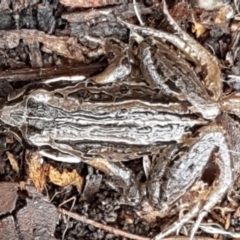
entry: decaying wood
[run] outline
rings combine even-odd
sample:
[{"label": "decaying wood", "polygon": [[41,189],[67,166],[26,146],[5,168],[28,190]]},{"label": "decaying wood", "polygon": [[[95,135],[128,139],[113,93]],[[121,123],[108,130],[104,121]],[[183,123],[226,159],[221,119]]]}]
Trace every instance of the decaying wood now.
[{"label": "decaying wood", "polygon": [[[85,23],[89,21],[94,21],[104,16],[106,22],[106,17],[113,16],[113,14],[122,15],[120,16],[124,19],[128,19],[132,17],[135,17],[136,14],[134,10],[134,4],[130,3],[127,4],[114,6],[115,7],[107,7],[99,9],[93,9],[81,11],[77,10],[73,12],[67,12],[62,14],[62,18],[66,20],[71,23]],[[150,14],[153,12],[153,8],[147,7],[140,3],[137,3],[138,10],[141,15],[145,15]]]},{"label": "decaying wood", "polygon": [[[41,43],[43,45],[41,49],[42,51],[50,53],[54,52],[59,55],[71,59],[77,60],[81,62],[86,62],[86,55],[91,51],[85,47],[80,45],[75,37],[67,37],[59,36],[59,37],[46,34],[42,32],[34,30],[21,29],[23,30],[4,31],[0,31],[0,48],[14,48],[18,46],[20,40],[27,44]],[[105,49],[100,49],[103,51],[98,51],[98,54],[101,55],[105,53]]]}]

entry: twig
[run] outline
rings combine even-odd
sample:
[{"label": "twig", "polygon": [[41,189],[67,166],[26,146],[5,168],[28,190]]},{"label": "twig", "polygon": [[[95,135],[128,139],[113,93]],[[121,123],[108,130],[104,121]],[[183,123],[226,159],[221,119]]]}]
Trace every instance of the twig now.
[{"label": "twig", "polygon": [[[66,215],[74,219],[85,223],[112,233],[125,237],[136,240],[151,240],[150,238],[138,236],[139,235],[132,234],[110,226],[99,223],[95,221],[89,219],[84,216],[81,216],[77,214],[71,212],[61,208],[58,208],[58,212]],[[187,240],[190,238],[186,236],[175,236],[171,237],[164,238],[161,240]],[[199,237],[195,236],[194,239],[197,240],[215,240],[217,239],[206,237]]]},{"label": "twig", "polygon": [[229,73],[228,78],[235,78],[232,80],[225,81],[227,82],[230,82],[240,80],[240,75],[230,75]]},{"label": "twig", "polygon": [[[189,240],[189,237],[185,236],[175,236],[171,237],[164,238],[161,240]],[[194,240],[216,240],[218,239],[206,237],[194,236]]]},{"label": "twig", "polygon": [[137,5],[136,0],[133,0],[133,5],[135,13],[139,22],[141,26],[144,26],[144,23],[142,19],[140,14],[139,13]]},{"label": "twig", "polygon": [[34,81],[42,80],[51,79],[59,77],[67,77],[71,78],[72,76],[76,76],[76,75],[88,77],[95,74],[102,69],[106,68],[107,64],[103,62],[104,63],[98,63],[94,64],[94,63],[88,65],[84,64],[80,64],[76,66],[65,65],[48,67],[46,68],[35,69],[31,68],[26,68],[0,71],[0,80],[5,79],[10,82],[26,81],[30,81],[34,78]]},{"label": "twig", "polygon": [[[76,197],[73,197],[65,201],[58,206],[59,207],[67,203],[68,203],[68,202],[73,200],[72,206],[71,206],[70,210],[71,212],[74,206],[76,201]],[[65,238],[65,235],[67,231],[69,226],[69,222],[70,216],[67,216],[66,222],[66,226],[64,231],[62,235],[62,240],[66,239]]]},{"label": "twig", "polygon": [[58,211],[61,213],[68,215],[68,216],[77,220],[83,222],[87,224],[93,225],[93,226],[104,230],[115,234],[118,235],[128,238],[136,240],[150,240],[150,238],[138,236],[139,235],[132,234],[110,226],[106,225],[103,224],[89,219],[84,216],[81,216],[77,214],[71,212],[61,208],[58,208]]}]

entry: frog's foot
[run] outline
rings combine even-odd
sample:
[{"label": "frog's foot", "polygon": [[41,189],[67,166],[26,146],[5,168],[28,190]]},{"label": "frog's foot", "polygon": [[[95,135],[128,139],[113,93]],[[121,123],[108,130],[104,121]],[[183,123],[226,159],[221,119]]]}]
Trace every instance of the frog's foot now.
[{"label": "frog's foot", "polygon": [[[195,222],[190,235],[190,239],[193,239],[194,235],[198,228],[203,218],[219,200],[221,200],[230,188],[233,182],[233,177],[230,154],[228,150],[228,146],[226,140],[222,131],[219,127],[212,125],[207,128],[208,129],[201,138],[200,141],[194,144],[187,155],[189,159],[190,158],[199,158],[200,155],[202,159],[197,159],[197,162],[192,162],[193,167],[200,169],[194,169],[194,173],[189,176],[189,172],[186,172],[191,170],[191,167],[187,167],[188,163],[188,159],[184,158],[180,159],[177,164],[174,165],[172,170],[171,175],[174,173],[175,179],[168,181],[166,188],[170,188],[170,184],[172,189],[178,182],[179,186],[184,177],[191,182],[191,180],[195,174],[198,179],[198,170],[200,172],[204,171],[205,166],[199,162],[206,162],[207,155],[204,153],[209,152],[213,152],[217,147],[219,148],[218,153],[219,157],[217,161],[220,171],[218,179],[215,182],[215,186],[209,195],[206,201],[201,200],[185,215],[181,219],[159,234],[152,239],[159,240],[175,232],[180,229],[183,225],[193,218],[197,216],[197,220]],[[164,196],[169,198],[169,202],[171,203],[172,195],[176,194],[182,191],[178,190],[173,191],[171,196],[167,189]],[[185,188],[180,186],[179,188]]]},{"label": "frog's foot", "polygon": [[158,240],[162,239],[167,236],[177,231],[178,230],[186,223],[194,217],[196,216],[200,209],[202,204],[199,202],[198,204],[194,206],[191,210],[178,221],[173,224],[167,229],[154,237],[152,240]]}]

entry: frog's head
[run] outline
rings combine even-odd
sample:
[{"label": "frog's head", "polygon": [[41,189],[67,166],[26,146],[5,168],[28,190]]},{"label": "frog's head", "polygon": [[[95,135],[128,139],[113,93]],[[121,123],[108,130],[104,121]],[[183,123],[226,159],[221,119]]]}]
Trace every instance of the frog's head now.
[{"label": "frog's head", "polygon": [[13,105],[5,105],[0,111],[0,117],[3,122],[8,125],[13,126],[15,127],[20,126],[25,123],[24,106],[20,103]]}]

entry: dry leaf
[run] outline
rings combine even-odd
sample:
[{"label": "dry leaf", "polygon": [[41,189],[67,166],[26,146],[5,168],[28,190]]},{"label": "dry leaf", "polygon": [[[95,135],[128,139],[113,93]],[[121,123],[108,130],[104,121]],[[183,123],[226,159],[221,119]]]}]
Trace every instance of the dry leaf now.
[{"label": "dry leaf", "polygon": [[171,15],[174,19],[175,21],[179,22],[183,22],[187,20],[190,14],[190,10],[188,4],[189,3],[183,2],[179,2],[175,4],[174,5],[170,10],[169,9]]},{"label": "dry leaf", "polygon": [[231,32],[236,32],[240,31],[240,22],[233,22],[230,27]]},{"label": "dry leaf", "polygon": [[196,37],[199,38],[206,30],[205,26],[195,21],[194,20],[192,27],[192,32],[195,33]]},{"label": "dry leaf", "polygon": [[75,169],[71,171],[66,171],[65,169],[62,173],[58,171],[58,170],[51,166],[50,167],[48,176],[51,182],[59,186],[66,187],[64,186],[72,185],[76,186],[79,191],[81,190],[83,183],[83,179],[78,173]]},{"label": "dry leaf", "polygon": [[226,5],[221,8],[220,8],[215,17],[214,22],[214,23],[218,25],[222,25],[227,24],[228,20],[233,17],[233,8],[232,10],[231,6]]},{"label": "dry leaf", "polygon": [[88,166],[89,165],[102,172],[106,174],[109,174],[111,171],[112,166],[111,165],[107,159],[103,158],[98,158],[96,157],[92,159],[88,162]]},{"label": "dry leaf", "polygon": [[31,178],[34,184],[38,191],[42,192],[44,188],[46,181],[46,177],[48,174],[49,165],[41,163],[41,155],[37,152],[34,153],[30,155],[32,156],[27,156],[27,161],[29,168],[29,178]]},{"label": "dry leaf", "polygon": [[7,151],[6,153],[11,165],[13,170],[18,173],[19,173],[19,168],[18,163],[15,158],[14,155]]},{"label": "dry leaf", "polygon": [[134,223],[134,219],[133,215],[128,214],[124,213],[123,216],[125,220],[127,223],[128,224],[133,224]]},{"label": "dry leaf", "polygon": [[12,144],[13,142],[14,144],[14,140],[13,136],[9,135],[7,135],[6,139],[6,143]]}]

